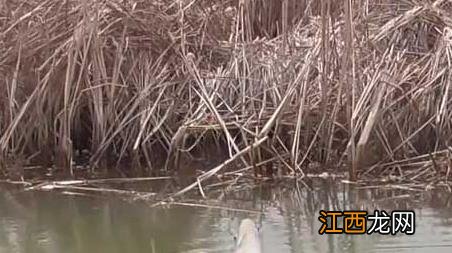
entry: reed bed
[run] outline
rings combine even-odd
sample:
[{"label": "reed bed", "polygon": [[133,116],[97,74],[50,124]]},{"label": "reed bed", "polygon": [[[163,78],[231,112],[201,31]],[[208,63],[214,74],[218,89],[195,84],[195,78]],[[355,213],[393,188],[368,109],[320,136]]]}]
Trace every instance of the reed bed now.
[{"label": "reed bed", "polygon": [[452,76],[452,3],[446,0],[428,1],[361,1],[259,0],[139,1],[59,0],[31,1],[3,0],[0,5],[0,159],[5,175],[13,174],[22,167],[32,164],[50,164],[73,173],[75,160],[84,152],[88,154],[90,169],[120,165],[122,161],[154,171],[156,158],[165,156],[167,170],[177,170],[177,160],[181,149],[187,149],[187,136],[195,136],[197,140],[190,144],[202,149],[207,136],[215,136],[218,145],[228,150],[229,158],[224,163],[239,162],[245,167],[258,168],[257,164],[267,159],[279,161],[279,174],[301,176],[310,169],[318,172],[339,164],[348,164],[351,179],[368,175],[384,175],[420,180],[426,176],[447,182],[451,166],[452,106],[451,92]]}]

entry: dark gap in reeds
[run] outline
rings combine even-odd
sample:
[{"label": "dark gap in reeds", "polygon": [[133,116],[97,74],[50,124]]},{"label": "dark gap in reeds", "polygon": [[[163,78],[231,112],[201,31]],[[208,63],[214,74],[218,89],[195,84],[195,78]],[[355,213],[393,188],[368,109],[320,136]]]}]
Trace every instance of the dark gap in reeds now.
[{"label": "dark gap in reeds", "polygon": [[[122,165],[121,161],[154,170],[153,162],[157,157],[166,159],[165,168],[175,171],[180,150],[195,145],[197,150],[202,150],[206,142],[196,141],[199,136],[212,136],[212,141],[245,166],[254,166],[263,160],[274,158],[284,168],[280,173],[298,176],[310,169],[320,173],[325,166],[349,165],[352,180],[359,174],[390,172],[404,177],[411,165],[427,166],[447,179],[450,170],[451,112],[451,98],[452,6],[448,1],[370,1],[232,0],[228,1],[208,0],[191,2],[177,1],[118,1],[73,0],[19,1],[2,1],[0,12],[0,157],[4,175],[13,175],[24,166],[32,164],[54,165],[73,173],[73,163],[82,153],[89,156],[89,165],[94,168]],[[275,174],[272,168],[266,168],[268,177]],[[249,148],[247,155],[236,155]],[[255,169],[256,174],[266,173]]]}]

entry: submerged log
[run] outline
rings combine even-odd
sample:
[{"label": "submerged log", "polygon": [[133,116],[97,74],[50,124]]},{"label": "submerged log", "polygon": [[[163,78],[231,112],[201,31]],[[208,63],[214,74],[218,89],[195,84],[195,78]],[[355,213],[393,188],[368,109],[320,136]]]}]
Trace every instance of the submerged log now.
[{"label": "submerged log", "polygon": [[236,249],[233,253],[260,253],[262,252],[261,247],[261,242],[259,237],[259,233],[255,224],[251,219],[246,219],[242,220],[240,225],[239,230]]}]

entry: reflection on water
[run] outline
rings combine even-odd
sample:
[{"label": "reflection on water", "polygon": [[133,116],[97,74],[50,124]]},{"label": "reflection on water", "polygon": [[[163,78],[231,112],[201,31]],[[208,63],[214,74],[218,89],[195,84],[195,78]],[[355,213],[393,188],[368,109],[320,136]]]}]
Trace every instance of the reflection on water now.
[{"label": "reflection on water", "polygon": [[[250,190],[233,191],[227,194],[219,201],[214,201],[209,204],[242,210],[236,211],[223,209],[181,206],[161,207],[151,207],[145,203],[127,202],[114,197],[96,197],[71,196],[48,192],[25,192],[0,186],[0,252],[59,252],[95,253],[100,252],[156,252],[161,253],[232,252],[234,244],[233,236],[240,218],[251,217],[260,225],[265,253],[307,252],[452,252],[452,227],[451,194],[444,192],[418,192],[401,190],[363,189],[326,180],[317,180],[310,183],[311,190],[294,185],[290,186],[263,186]],[[320,222],[316,219],[320,209],[331,210],[367,210],[382,209],[389,211],[396,209],[414,209],[416,213],[416,232],[414,236],[400,235],[392,236],[374,235],[319,235]],[[263,214],[242,211],[244,210],[261,210]]]}]

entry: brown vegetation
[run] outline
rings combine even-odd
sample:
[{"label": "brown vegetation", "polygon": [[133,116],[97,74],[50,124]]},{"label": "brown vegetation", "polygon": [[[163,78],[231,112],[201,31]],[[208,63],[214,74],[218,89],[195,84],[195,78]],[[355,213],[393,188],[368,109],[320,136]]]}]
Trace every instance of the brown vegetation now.
[{"label": "brown vegetation", "polygon": [[[54,0],[36,1],[0,0],[0,154],[3,167],[11,167],[7,162],[22,157],[26,164],[49,162],[71,171],[75,154],[88,149],[91,155],[90,164],[94,169],[112,161],[134,161],[151,169],[156,150],[164,149],[170,160],[175,159],[187,136],[215,135],[228,150],[230,157],[240,159],[247,166],[256,165],[256,158],[279,160],[283,165],[282,172],[301,175],[309,163],[334,164],[350,161],[352,178],[360,172],[374,172],[377,164],[390,174],[407,175],[405,169],[414,163],[433,163],[424,174],[449,174],[450,166],[449,149],[452,133],[451,65],[452,53],[452,2],[443,0],[431,1],[361,1],[254,0],[146,1]],[[245,149],[251,154],[238,156]],[[195,141],[191,145],[202,145],[202,141]]]}]

